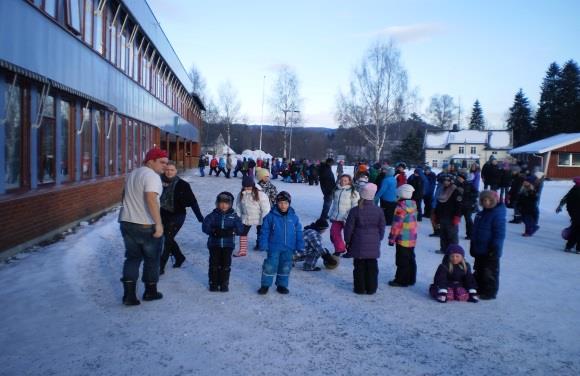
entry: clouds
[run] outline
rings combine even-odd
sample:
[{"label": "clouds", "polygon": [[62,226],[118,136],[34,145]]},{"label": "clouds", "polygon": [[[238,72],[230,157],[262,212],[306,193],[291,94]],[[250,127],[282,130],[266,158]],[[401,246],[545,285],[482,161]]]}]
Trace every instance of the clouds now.
[{"label": "clouds", "polygon": [[421,23],[423,24],[401,25],[389,26],[385,28],[360,35],[360,36],[369,37],[386,36],[394,39],[401,43],[410,43],[432,39],[436,35],[441,34],[447,31],[446,25],[439,23]]}]

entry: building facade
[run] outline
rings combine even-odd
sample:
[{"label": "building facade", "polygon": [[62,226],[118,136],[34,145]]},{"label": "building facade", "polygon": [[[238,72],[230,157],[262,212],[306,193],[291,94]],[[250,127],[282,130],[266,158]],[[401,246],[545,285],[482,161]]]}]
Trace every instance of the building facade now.
[{"label": "building facade", "polygon": [[475,163],[481,165],[487,161],[492,156],[499,160],[504,160],[510,157],[508,152],[512,147],[513,138],[511,131],[496,130],[482,131],[471,130],[449,131],[427,130],[425,134],[424,144],[425,156],[425,163],[434,168],[441,168],[443,165],[453,163],[465,167],[469,167]]},{"label": "building facade", "polygon": [[119,202],[125,174],[140,166],[147,150],[155,146],[167,150],[181,168],[193,168],[200,151],[201,112],[205,109],[198,97],[190,92],[192,83],[145,0],[2,0],[0,6],[3,21],[0,25],[0,214],[0,251],[18,246],[22,247],[46,237],[77,221],[95,215]]}]

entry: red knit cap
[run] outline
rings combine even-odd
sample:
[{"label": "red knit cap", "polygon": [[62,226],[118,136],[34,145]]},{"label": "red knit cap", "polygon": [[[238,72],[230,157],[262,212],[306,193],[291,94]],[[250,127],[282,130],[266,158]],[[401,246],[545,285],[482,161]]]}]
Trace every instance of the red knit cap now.
[{"label": "red knit cap", "polygon": [[168,158],[168,154],[167,151],[159,149],[160,148],[153,148],[155,149],[150,149],[146,154],[145,159],[143,163],[147,163],[149,161],[154,161],[161,158]]}]

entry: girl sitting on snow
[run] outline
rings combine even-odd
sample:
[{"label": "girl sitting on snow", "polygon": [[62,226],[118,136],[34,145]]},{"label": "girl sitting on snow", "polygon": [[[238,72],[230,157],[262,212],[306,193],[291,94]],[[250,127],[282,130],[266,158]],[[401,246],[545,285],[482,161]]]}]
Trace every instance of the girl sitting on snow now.
[{"label": "girl sitting on snow", "polygon": [[304,261],[303,270],[308,271],[319,271],[322,269],[316,266],[319,257],[322,257],[324,264],[327,269],[334,269],[338,266],[339,258],[330,254],[329,251],[322,246],[322,233],[328,229],[328,222],[323,219],[318,219],[317,221],[305,227],[303,233],[305,249],[304,254]]},{"label": "girl sitting on snow", "polygon": [[439,302],[444,303],[448,301],[468,301],[476,304],[479,300],[477,295],[476,284],[475,280],[472,274],[470,265],[464,259],[465,253],[462,247],[457,244],[452,244],[447,249],[448,260],[439,265],[434,278],[434,282],[430,287],[430,295]]}]

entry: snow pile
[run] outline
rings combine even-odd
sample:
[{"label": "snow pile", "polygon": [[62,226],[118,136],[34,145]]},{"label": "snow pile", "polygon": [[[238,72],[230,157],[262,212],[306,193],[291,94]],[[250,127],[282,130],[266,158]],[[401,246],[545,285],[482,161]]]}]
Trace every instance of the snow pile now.
[{"label": "snow pile", "polygon": [[508,149],[512,147],[512,136],[511,132],[507,131],[490,131],[489,142],[489,147],[493,149]]},{"label": "snow pile", "polygon": [[[572,185],[568,182],[546,182],[541,204],[540,231],[532,238],[522,238],[523,225],[509,225],[502,264],[500,293],[496,301],[438,304],[428,297],[427,290],[442,256],[434,253],[440,240],[428,237],[431,227],[425,219],[420,225],[417,253],[418,273],[416,286],[404,289],[386,286],[394,274],[394,249],[383,242],[377,295],[360,297],[352,292],[352,260],[344,259],[335,271],[305,272],[295,267],[290,277],[290,295],[282,296],[273,291],[265,296],[257,296],[264,254],[252,251],[244,258],[233,260],[230,293],[208,293],[207,288],[208,253],[200,226],[190,213],[177,239],[188,260],[180,270],[168,267],[158,286],[165,295],[161,301],[143,303],[138,307],[121,306],[122,287],[119,279],[125,251],[114,212],[61,241],[0,266],[2,325],[0,332],[0,375],[289,375],[464,375],[512,375],[517,374],[556,375],[580,375],[580,291],[578,287],[579,255],[562,252],[561,229],[569,224],[567,215],[553,213],[558,201]],[[278,188],[291,192],[292,204],[305,226],[320,215],[322,196],[320,187],[274,181]],[[216,192],[226,189],[237,194],[242,180],[187,175],[204,213],[212,210]],[[460,235],[462,245],[468,248],[462,223]],[[328,232],[323,237],[325,246],[331,249]],[[255,240],[255,228],[250,231],[250,246]]]},{"label": "snow pile", "polygon": [[425,148],[443,148],[447,146],[448,140],[447,142],[449,131],[427,131],[425,138],[424,145]]},{"label": "snow pile", "polygon": [[241,154],[241,156],[246,158],[250,158],[254,160],[260,159],[265,160],[269,160],[273,158],[273,156],[261,150],[253,150],[245,149]]}]

